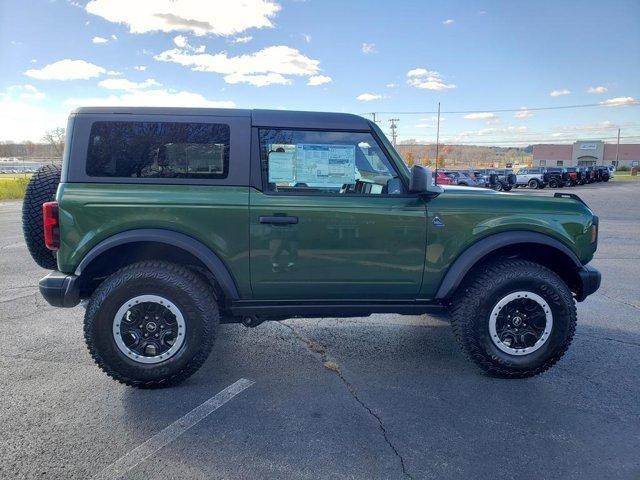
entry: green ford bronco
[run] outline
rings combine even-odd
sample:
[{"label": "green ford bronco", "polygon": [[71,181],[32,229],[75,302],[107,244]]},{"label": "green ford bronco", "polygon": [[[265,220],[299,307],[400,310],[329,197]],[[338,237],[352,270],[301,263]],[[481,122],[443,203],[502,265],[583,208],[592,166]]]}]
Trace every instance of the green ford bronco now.
[{"label": "green ford bronco", "polygon": [[84,333],[91,356],[108,375],[127,385],[150,388],[176,384],[195,372],[209,356],[219,323],[242,322],[247,326],[294,317],[351,317],[381,313],[450,315],[455,335],[468,357],[491,376],[522,379],[545,371],[562,357],[572,340],[576,325],[576,303],[599,288],[600,273],[588,265],[597,247],[598,219],[577,196],[559,193],[552,197],[505,194],[486,189],[435,186],[430,170],[419,166],[409,169],[375,123],[351,114],[250,110],[156,108],[81,108],[70,115],[62,169],[48,165],[31,178],[23,208],[23,228],[32,257],[42,266],[54,271],[40,281],[40,291],[49,304],[60,307],[86,306]]}]

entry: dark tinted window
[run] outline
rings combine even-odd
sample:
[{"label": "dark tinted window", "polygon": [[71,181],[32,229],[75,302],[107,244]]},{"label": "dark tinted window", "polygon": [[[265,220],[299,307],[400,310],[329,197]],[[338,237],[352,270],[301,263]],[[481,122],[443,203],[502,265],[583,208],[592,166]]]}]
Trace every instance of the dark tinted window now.
[{"label": "dark tinted window", "polygon": [[95,122],[92,126],[90,135],[86,169],[87,175],[97,177],[156,178],[225,178],[228,170],[230,129],[227,124],[200,123],[145,122]]}]

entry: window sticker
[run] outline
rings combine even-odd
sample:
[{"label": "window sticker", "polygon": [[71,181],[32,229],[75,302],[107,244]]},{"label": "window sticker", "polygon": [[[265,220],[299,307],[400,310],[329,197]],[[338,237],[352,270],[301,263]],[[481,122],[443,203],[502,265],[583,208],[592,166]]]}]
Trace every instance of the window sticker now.
[{"label": "window sticker", "polygon": [[345,184],[355,184],[356,178],[355,145],[316,144],[296,144],[296,182],[306,184],[310,186],[327,186],[340,187]]},{"label": "window sticker", "polygon": [[294,152],[283,152],[273,151],[269,153],[268,160],[269,164],[268,173],[268,181],[271,183],[292,183],[295,181],[294,170]]}]

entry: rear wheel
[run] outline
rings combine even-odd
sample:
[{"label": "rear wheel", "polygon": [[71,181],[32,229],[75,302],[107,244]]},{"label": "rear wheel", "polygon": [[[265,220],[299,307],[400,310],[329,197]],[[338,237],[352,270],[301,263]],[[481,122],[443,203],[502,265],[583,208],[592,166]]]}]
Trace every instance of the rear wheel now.
[{"label": "rear wheel", "polygon": [[142,388],[164,387],[179,383],[197,371],[207,358],[211,350],[219,317],[217,304],[209,286],[195,274],[184,267],[164,262],[147,261],[126,266],[106,279],[92,295],[85,316],[85,339],[91,355],[100,368],[116,380],[127,385]]},{"label": "rear wheel", "polygon": [[538,189],[540,184],[538,180],[536,179],[530,179],[528,183],[528,187],[534,189]]},{"label": "rear wheel", "polygon": [[557,188],[559,185],[557,180],[553,179],[552,178],[549,182],[549,187],[552,188]]},{"label": "rear wheel", "polygon": [[510,260],[485,265],[471,272],[459,292],[459,296],[454,302],[452,313],[452,323],[456,337],[467,356],[489,375],[504,378],[525,378],[544,372],[558,361],[565,353],[573,338],[577,319],[575,304],[571,293],[562,280],[552,271],[536,263],[522,260]]}]

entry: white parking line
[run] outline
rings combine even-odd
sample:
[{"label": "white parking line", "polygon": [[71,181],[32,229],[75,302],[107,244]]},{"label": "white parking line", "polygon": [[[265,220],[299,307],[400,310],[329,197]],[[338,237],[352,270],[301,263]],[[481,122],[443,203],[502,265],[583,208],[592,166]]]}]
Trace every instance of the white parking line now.
[{"label": "white parking line", "polygon": [[256,382],[242,378],[237,381],[186,414],[134,449],[95,475],[92,479],[113,480],[119,478],[162,448],[176,439],[186,431],[198,423],[234,397]]}]

